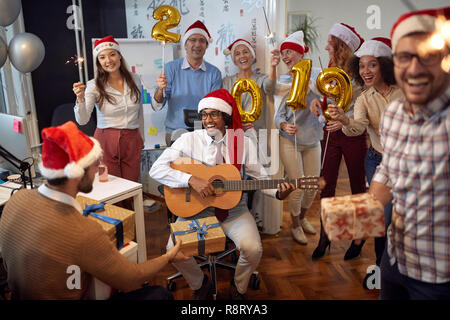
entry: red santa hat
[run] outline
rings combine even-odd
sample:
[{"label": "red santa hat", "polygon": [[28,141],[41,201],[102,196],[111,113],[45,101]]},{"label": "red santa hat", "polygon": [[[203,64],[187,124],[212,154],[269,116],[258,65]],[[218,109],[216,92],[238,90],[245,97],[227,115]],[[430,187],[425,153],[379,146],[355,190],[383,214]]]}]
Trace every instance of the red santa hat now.
[{"label": "red santa hat", "polygon": [[251,43],[246,40],[242,39],[237,39],[225,49],[224,48],[223,52],[225,55],[229,55],[231,54],[233,60],[235,54],[234,52],[237,46],[239,45],[243,45],[247,47],[252,54],[254,59],[256,56],[256,55]]},{"label": "red santa hat", "polygon": [[42,148],[41,162],[39,164],[39,168],[42,175],[48,179],[63,178],[77,178],[84,175],[85,169],[101,157],[103,152],[98,141],[91,137],[89,137],[79,130],[74,122],[69,121],[62,125],[57,127],[51,127],[43,129],[41,135],[43,141]]},{"label": "red santa hat", "polygon": [[280,51],[282,51],[285,49],[290,49],[295,51],[298,52],[303,55],[309,51],[309,47],[305,45],[304,40],[304,36],[303,31],[300,30],[295,32],[291,34],[282,42],[280,47]]},{"label": "red santa hat", "polygon": [[391,33],[392,48],[394,52],[399,39],[409,34],[419,32],[430,33],[434,32],[436,27],[435,25],[437,17],[441,15],[447,19],[450,19],[450,7],[443,7],[445,8],[432,9],[428,9],[411,12],[405,14],[400,17],[397,21],[392,28]]},{"label": "red santa hat", "polygon": [[210,35],[205,25],[199,20],[197,20],[190,26],[188,28],[185,33],[183,37],[183,43],[185,43],[190,36],[194,34],[199,34],[204,36],[208,42],[210,44],[213,40]]},{"label": "red santa hat", "polygon": [[[241,116],[235,100],[226,89],[218,89],[208,94],[199,102],[198,109],[199,114],[204,109],[213,109],[224,112],[232,117],[232,123],[227,127],[228,135],[228,144],[234,146],[234,148],[228,148],[230,155],[230,159],[234,159],[233,164],[240,170],[243,157],[243,141],[244,137],[243,134]],[[233,132],[229,132],[230,128]],[[237,131],[238,129],[242,130]]]},{"label": "red santa hat", "polygon": [[377,37],[364,42],[361,46],[356,52],[355,55],[360,58],[360,57],[364,56],[383,57],[387,57],[391,58],[392,56],[391,43],[390,39],[382,37]]},{"label": "red santa hat", "polygon": [[335,23],[329,31],[329,35],[333,35],[341,40],[350,48],[353,53],[358,50],[364,41],[364,39],[356,32],[355,28],[343,23]]},{"label": "red santa hat", "polygon": [[98,54],[102,51],[108,49],[114,49],[120,52],[120,47],[118,43],[115,40],[112,35],[110,35],[98,40],[97,39],[94,43],[93,55],[95,60]]}]

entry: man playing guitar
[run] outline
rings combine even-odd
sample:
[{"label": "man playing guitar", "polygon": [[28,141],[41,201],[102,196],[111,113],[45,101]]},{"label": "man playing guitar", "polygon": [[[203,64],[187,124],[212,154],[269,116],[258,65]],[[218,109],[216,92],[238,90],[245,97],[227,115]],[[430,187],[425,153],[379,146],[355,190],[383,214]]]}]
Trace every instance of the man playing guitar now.
[{"label": "man playing guitar", "polygon": [[[192,188],[191,197],[197,192],[201,199],[215,196],[216,192],[212,182],[171,167],[171,163],[181,157],[189,157],[211,166],[222,163],[233,164],[239,171],[242,178],[244,166],[247,175],[259,180],[269,180],[266,169],[257,161],[252,161],[255,157],[249,155],[249,150],[257,150],[250,138],[244,137],[240,115],[233,97],[224,89],[219,89],[205,96],[199,103],[198,108],[204,129],[186,133],[176,140],[170,148],[166,149],[150,169],[150,177],[171,188]],[[240,253],[234,277],[230,289],[231,299],[245,299],[245,295],[251,275],[256,269],[262,255],[262,245],[256,223],[247,206],[245,197],[241,197],[239,203],[234,207],[228,210],[217,209],[211,206],[190,218],[197,219],[216,215],[225,234],[234,242]],[[212,295],[212,283],[202,271],[193,258],[187,261],[173,264],[181,272],[193,291],[192,299],[210,299]],[[266,189],[262,192],[281,200],[285,198],[296,188],[293,183],[283,182],[277,185],[277,189]],[[168,240],[167,250],[173,247],[172,239]],[[179,217],[177,221],[186,219]]]}]

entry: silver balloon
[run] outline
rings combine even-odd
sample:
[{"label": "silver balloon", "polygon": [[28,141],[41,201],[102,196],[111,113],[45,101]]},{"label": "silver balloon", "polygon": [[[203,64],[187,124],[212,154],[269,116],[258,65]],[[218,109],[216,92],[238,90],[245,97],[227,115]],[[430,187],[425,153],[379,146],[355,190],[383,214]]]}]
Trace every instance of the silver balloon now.
[{"label": "silver balloon", "polygon": [[0,0],[0,26],[8,26],[14,22],[17,18],[20,13],[21,9],[21,1],[19,0]]},{"label": "silver balloon", "polygon": [[3,66],[6,61],[8,54],[7,45],[1,37],[0,38],[0,68],[3,67]]},{"label": "silver balloon", "polygon": [[9,56],[11,62],[17,70],[23,73],[32,72],[40,65],[44,58],[45,54],[45,49],[44,45],[40,39],[36,35],[29,33],[21,33],[14,36],[10,42],[8,50]]}]

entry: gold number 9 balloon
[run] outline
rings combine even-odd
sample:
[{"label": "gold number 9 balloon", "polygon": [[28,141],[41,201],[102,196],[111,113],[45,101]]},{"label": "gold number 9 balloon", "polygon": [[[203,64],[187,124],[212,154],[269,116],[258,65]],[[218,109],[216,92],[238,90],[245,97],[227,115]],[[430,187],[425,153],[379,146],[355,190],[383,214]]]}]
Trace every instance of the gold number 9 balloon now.
[{"label": "gold number 9 balloon", "polygon": [[290,92],[287,100],[286,101],[286,105],[290,107],[293,111],[307,108],[306,107],[306,98],[308,91],[308,87],[310,79],[311,67],[311,59],[304,59],[297,63],[292,67],[292,82]]},{"label": "gold number 9 balloon", "polygon": [[[351,80],[348,74],[343,70],[339,68],[335,67],[330,67],[323,70],[319,75],[316,81],[316,86],[320,93],[328,98],[332,98],[337,100],[335,105],[341,108],[346,112],[351,104],[353,91],[352,86]],[[328,109],[324,109],[323,113],[326,119],[333,120],[329,113]]]},{"label": "gold number 9 balloon", "polygon": [[[179,24],[181,17],[179,11],[175,8],[171,6],[167,5],[163,5],[154,10],[153,14],[153,18],[160,21],[155,24],[152,30],[152,37],[157,40],[166,43],[171,42],[175,43],[179,41],[181,36],[180,34],[174,33],[167,31],[167,30],[177,26]],[[166,19],[163,18],[166,17]]]},{"label": "gold number 9 balloon", "polygon": [[[255,81],[251,79],[247,78],[238,79],[234,85],[231,94],[235,100],[240,113],[242,122],[253,122],[259,120],[261,115],[262,107],[262,95],[260,89]],[[252,101],[251,108],[249,112],[244,111],[241,102],[241,97],[244,92],[249,92]]]}]

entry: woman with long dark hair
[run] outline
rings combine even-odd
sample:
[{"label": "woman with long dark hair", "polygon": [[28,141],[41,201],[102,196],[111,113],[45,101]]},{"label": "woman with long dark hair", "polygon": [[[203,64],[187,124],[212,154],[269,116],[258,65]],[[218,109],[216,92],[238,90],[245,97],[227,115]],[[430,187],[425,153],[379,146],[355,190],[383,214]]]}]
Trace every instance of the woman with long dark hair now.
[{"label": "woman with long dark hair", "polygon": [[[341,122],[343,126],[342,131],[346,136],[358,136],[364,133],[367,128],[370,139],[370,146],[365,158],[365,172],[369,185],[377,167],[381,163],[382,157],[382,147],[380,141],[379,127],[383,111],[391,102],[404,96],[402,90],[395,85],[394,68],[392,59],[391,44],[389,39],[380,37],[366,41],[356,53],[354,58],[350,61],[350,71],[358,84],[366,88],[355,101],[353,118],[348,117],[344,114],[343,110],[334,106],[329,105],[329,113],[334,120]],[[382,255],[384,251],[386,237],[375,238],[376,265],[380,265]],[[386,231],[390,223],[392,210],[392,201],[384,209]]]},{"label": "woman with long dark hair", "polygon": [[141,97],[141,81],[137,75],[130,73],[120,51],[120,47],[111,35],[99,40],[94,43],[93,57],[96,62],[96,76],[85,85],[80,82],[74,83],[73,90],[77,97],[76,104],[74,110],[77,122],[82,125],[88,122],[95,105],[97,116],[97,127],[94,136],[101,144],[104,154],[104,162],[110,174],[137,182],[140,174],[140,167],[141,151],[143,147],[143,109]]}]

